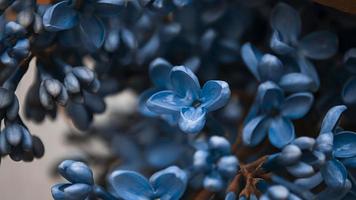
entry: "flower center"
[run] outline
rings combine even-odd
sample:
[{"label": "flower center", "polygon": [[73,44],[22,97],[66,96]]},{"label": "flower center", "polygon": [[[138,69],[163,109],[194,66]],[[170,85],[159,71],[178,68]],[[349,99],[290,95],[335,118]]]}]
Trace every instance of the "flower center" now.
[{"label": "flower center", "polygon": [[192,105],[194,108],[198,108],[202,103],[200,100],[196,100],[194,101],[193,101]]}]

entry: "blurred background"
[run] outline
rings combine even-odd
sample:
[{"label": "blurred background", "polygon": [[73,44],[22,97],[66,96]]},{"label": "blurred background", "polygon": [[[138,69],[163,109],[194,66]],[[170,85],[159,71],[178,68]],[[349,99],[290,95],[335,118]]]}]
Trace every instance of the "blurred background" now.
[{"label": "blurred background", "polygon": [[[50,189],[53,184],[66,181],[58,177],[54,176],[53,172],[58,162],[72,155],[80,155],[80,149],[74,146],[66,144],[65,139],[66,133],[73,128],[67,120],[59,113],[57,118],[54,122],[48,119],[42,124],[37,124],[27,120],[25,122],[32,134],[40,137],[45,145],[45,154],[41,159],[28,163],[25,162],[17,163],[13,161],[8,157],[2,159],[0,167],[0,186],[1,200],[47,200],[52,199]],[[99,123],[106,120],[110,113],[117,112],[130,112],[136,107],[136,97],[131,91],[125,91],[117,95],[106,99],[107,105],[107,111],[102,115],[96,116],[95,123]],[[32,82],[34,74],[34,67],[32,63],[30,69],[20,83],[16,92],[21,104],[22,105],[24,101],[25,93]],[[105,145],[98,140],[94,140],[95,143],[89,145],[90,150],[104,154],[107,152]],[[21,105],[19,109],[24,109]],[[21,110],[21,115],[24,113]]]}]

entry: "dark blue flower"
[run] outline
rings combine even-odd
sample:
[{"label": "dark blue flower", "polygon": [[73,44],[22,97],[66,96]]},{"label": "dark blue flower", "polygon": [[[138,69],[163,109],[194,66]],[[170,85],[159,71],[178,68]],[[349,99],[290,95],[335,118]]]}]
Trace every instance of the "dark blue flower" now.
[{"label": "dark blue flower", "polygon": [[299,92],[312,91],[314,88],[313,84],[313,80],[307,75],[297,71],[295,72],[289,72],[290,70],[284,66],[281,60],[277,57],[271,54],[264,54],[257,49],[250,43],[245,43],[241,48],[241,55],[243,60],[245,64],[258,81],[263,82],[268,81],[272,81],[279,85],[282,89],[288,92]]},{"label": "dark blue flower", "polygon": [[259,86],[256,99],[252,108],[254,111],[250,114],[249,119],[245,125],[243,131],[242,136],[244,143],[250,146],[255,146],[262,142],[268,132],[269,141],[276,147],[281,148],[292,141],[295,137],[294,126],[290,120],[299,119],[306,115],[310,109],[314,99],[312,93],[296,93],[291,95],[286,98],[284,96],[283,90],[274,83],[270,81],[263,83]]},{"label": "dark blue flower", "polygon": [[109,182],[113,192],[114,196],[127,200],[135,200],[139,199],[146,200],[164,199],[171,200],[177,200],[181,198],[186,188],[187,182],[187,176],[186,172],[175,166],[171,166],[152,175],[148,181],[145,177],[138,173],[133,171],[119,170],[112,172],[109,178]]},{"label": "dark blue flower", "polygon": [[314,81],[314,88],[319,88],[320,84],[319,77],[314,66],[307,58],[320,60],[329,58],[337,52],[338,46],[338,38],[334,33],[327,31],[317,31],[309,34],[300,39],[301,27],[301,20],[298,12],[290,6],[284,3],[279,3],[274,8],[271,14],[270,21],[273,32],[270,42],[270,46],[277,54],[291,56],[297,62],[301,72],[304,74],[309,76]]},{"label": "dark blue flower", "polygon": [[177,118],[179,128],[186,133],[196,133],[202,130],[205,124],[207,113],[218,109],[224,106],[227,102],[230,96],[230,90],[228,85],[225,81],[211,80],[204,84],[203,88],[201,88],[198,79],[191,70],[183,66],[177,66],[172,68],[169,75],[169,79],[172,89],[165,90],[157,92],[150,97],[147,101],[147,106],[149,110],[160,115],[171,115]]}]

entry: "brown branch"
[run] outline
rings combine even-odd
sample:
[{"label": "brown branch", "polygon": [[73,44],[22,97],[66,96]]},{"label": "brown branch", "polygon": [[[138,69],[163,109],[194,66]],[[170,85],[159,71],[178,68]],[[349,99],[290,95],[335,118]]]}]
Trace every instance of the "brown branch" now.
[{"label": "brown branch", "polygon": [[347,12],[347,13],[356,14],[356,0],[314,0],[314,2],[321,4],[325,6],[331,7],[340,11]]}]

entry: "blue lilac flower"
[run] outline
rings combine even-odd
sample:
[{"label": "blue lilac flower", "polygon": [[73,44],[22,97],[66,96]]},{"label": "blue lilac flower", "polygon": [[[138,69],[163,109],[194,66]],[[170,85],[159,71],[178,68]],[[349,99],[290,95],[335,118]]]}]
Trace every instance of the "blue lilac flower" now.
[{"label": "blue lilac flower", "polygon": [[207,81],[201,89],[198,79],[192,71],[186,67],[182,66],[177,66],[172,68],[169,75],[169,79],[172,89],[160,91],[152,95],[147,101],[147,108],[151,111],[161,115],[171,115],[176,118],[179,128],[186,133],[196,133],[202,130],[205,124],[208,112],[216,110],[224,106],[227,102],[230,96],[230,91],[229,86],[225,81],[213,80]]},{"label": "blue lilac flower", "polygon": [[296,62],[299,68],[302,73],[309,76],[313,81],[315,89],[319,88],[320,84],[319,77],[313,64],[307,59],[309,58],[319,60],[327,59],[334,55],[337,51],[338,47],[338,40],[336,35],[329,31],[319,31],[313,32],[301,38],[300,39],[301,27],[301,20],[298,12],[290,6],[284,3],[278,3],[271,12],[270,21],[273,32],[270,42],[270,47],[278,54],[291,56]]},{"label": "blue lilac flower", "polygon": [[245,64],[258,81],[263,82],[268,81],[272,81],[279,85],[282,89],[288,92],[299,92],[312,91],[314,86],[313,85],[313,80],[309,76],[297,71],[293,72],[294,71],[290,72],[290,69],[283,65],[282,61],[277,57],[271,54],[266,53],[266,55],[257,49],[250,43],[245,43],[241,48],[241,55],[243,60]]},{"label": "blue lilac flower", "polygon": [[231,153],[231,146],[228,140],[223,137],[219,136],[212,136],[206,141],[197,141],[196,147],[197,149],[194,154],[193,163],[194,171],[195,169],[198,173],[202,173],[204,177],[202,181],[203,181],[203,187],[211,191],[219,191],[223,189],[229,179],[234,175],[235,175],[239,167],[239,162],[237,158]]},{"label": "blue lilac flower", "polygon": [[188,179],[186,172],[175,166],[172,166],[157,172],[150,177],[149,180],[137,172],[124,170],[118,170],[111,173],[108,180],[109,180],[110,186],[115,197],[127,200],[147,199],[148,200],[162,199],[177,200],[181,198],[186,188],[187,183]]},{"label": "blue lilac flower", "polygon": [[259,86],[255,101],[252,109],[255,109],[251,113],[243,129],[242,135],[243,141],[246,145],[253,146],[260,144],[267,134],[272,145],[276,147],[281,148],[292,141],[295,137],[294,125],[290,120],[299,119],[306,115],[310,109],[314,99],[312,94],[307,92],[295,93],[287,97],[285,97],[283,90],[273,82],[268,81],[263,83]]}]

